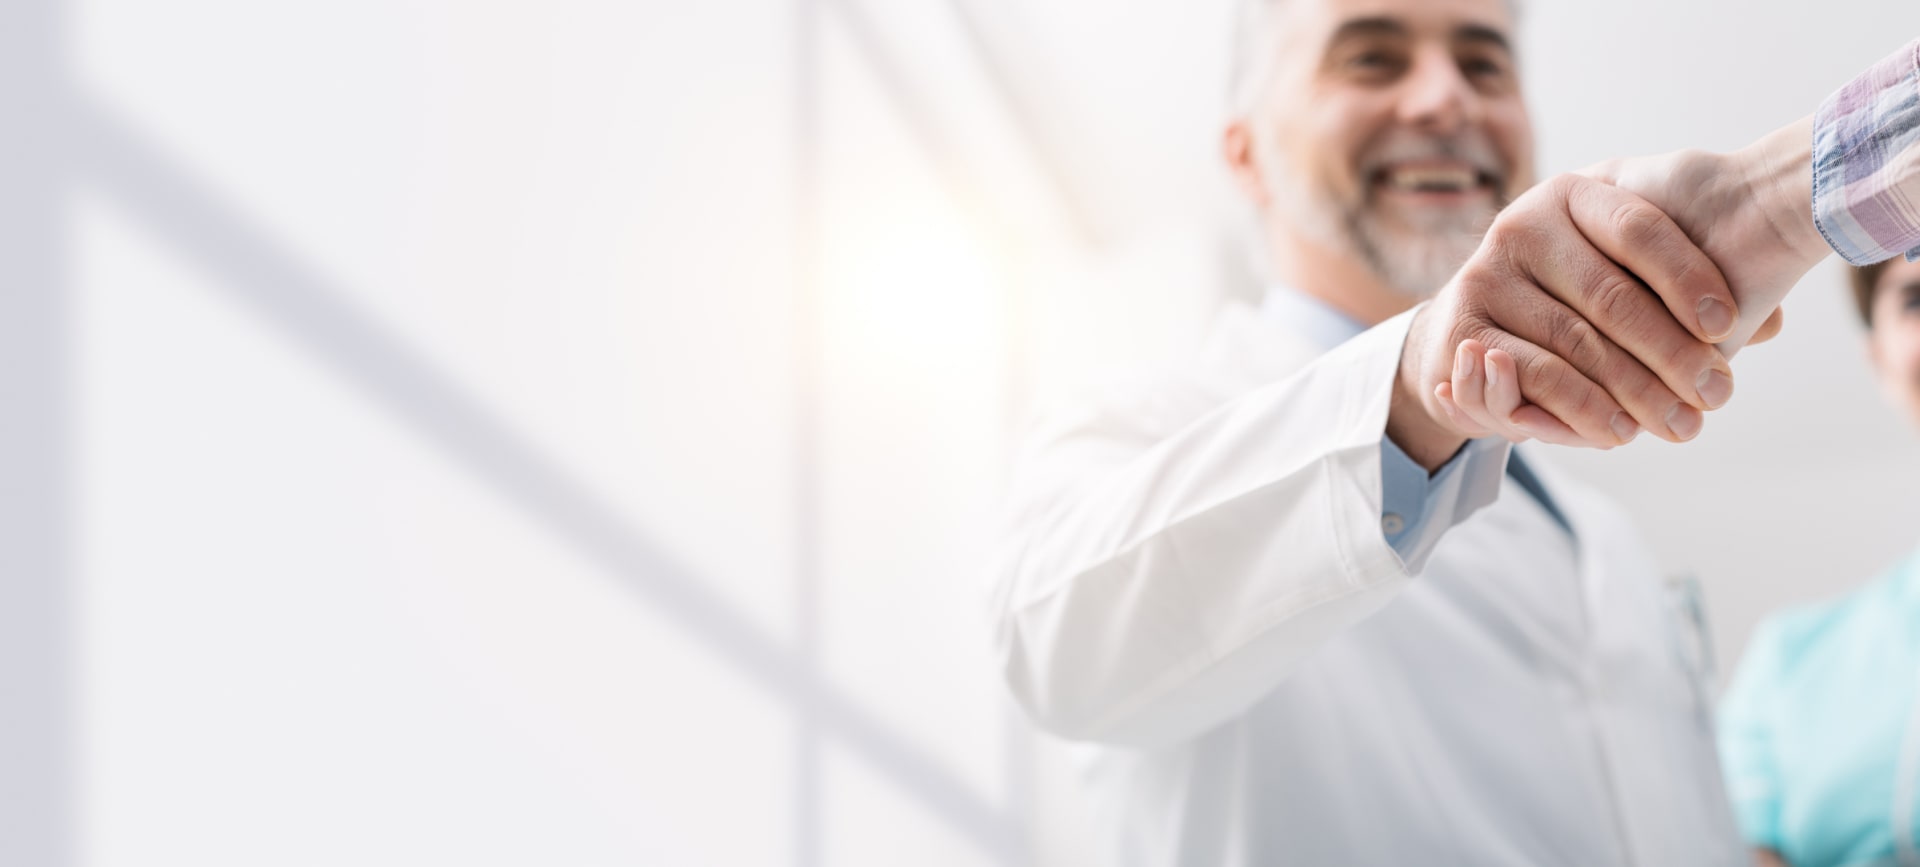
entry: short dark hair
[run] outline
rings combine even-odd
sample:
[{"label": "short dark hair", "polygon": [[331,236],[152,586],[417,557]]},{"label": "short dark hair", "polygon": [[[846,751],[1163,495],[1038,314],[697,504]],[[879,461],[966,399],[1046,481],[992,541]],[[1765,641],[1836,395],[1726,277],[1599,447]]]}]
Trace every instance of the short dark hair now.
[{"label": "short dark hair", "polygon": [[1863,325],[1872,328],[1872,311],[1879,279],[1890,262],[1885,261],[1863,266],[1850,266],[1849,270],[1852,292],[1858,314]]}]

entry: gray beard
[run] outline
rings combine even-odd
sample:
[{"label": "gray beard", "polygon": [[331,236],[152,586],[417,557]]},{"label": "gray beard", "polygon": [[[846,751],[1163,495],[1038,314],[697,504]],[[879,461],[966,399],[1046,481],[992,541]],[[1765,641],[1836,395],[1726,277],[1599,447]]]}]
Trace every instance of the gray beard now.
[{"label": "gray beard", "polygon": [[1441,289],[1473,254],[1497,212],[1507,204],[1506,198],[1497,196],[1492,208],[1478,215],[1441,215],[1396,231],[1383,224],[1366,200],[1348,209],[1322,190],[1305,197],[1276,189],[1273,200],[1280,203],[1284,216],[1293,226],[1326,247],[1355,254],[1389,288],[1413,301],[1423,300]]},{"label": "gray beard", "polygon": [[1342,214],[1346,246],[1359,256],[1388,287],[1412,300],[1423,300],[1441,289],[1466,262],[1477,248],[1496,210],[1481,217],[1446,217],[1429,221],[1408,231],[1394,232],[1383,226],[1377,218],[1363,207]]}]

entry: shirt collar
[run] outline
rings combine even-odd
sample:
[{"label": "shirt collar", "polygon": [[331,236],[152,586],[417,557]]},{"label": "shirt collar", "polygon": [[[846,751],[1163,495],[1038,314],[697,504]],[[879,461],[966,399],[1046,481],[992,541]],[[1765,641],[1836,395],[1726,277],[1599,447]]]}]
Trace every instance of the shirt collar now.
[{"label": "shirt collar", "polygon": [[1262,315],[1282,324],[1300,336],[1320,345],[1323,350],[1329,350],[1362,333],[1366,327],[1323,301],[1289,286],[1276,284],[1268,289],[1261,309]]}]

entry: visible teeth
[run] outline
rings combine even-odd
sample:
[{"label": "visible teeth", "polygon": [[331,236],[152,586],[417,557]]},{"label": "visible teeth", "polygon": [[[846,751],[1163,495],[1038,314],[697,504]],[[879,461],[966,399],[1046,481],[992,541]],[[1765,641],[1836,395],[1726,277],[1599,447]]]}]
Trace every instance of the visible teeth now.
[{"label": "visible teeth", "polygon": [[1392,171],[1388,177],[1389,182],[1398,189],[1409,191],[1459,191],[1476,186],[1476,177],[1473,171],[1465,169],[1419,168],[1403,168]]}]

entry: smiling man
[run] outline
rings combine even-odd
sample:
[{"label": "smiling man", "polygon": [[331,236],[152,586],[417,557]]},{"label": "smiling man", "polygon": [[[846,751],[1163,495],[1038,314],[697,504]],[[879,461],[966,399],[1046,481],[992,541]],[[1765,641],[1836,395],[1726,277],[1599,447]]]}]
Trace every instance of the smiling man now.
[{"label": "smiling man", "polygon": [[[1271,214],[1267,224],[1271,253],[1280,269],[1365,269],[1370,281],[1326,280],[1328,288],[1302,289],[1361,319],[1383,319],[1442,286],[1471,254],[1495,212],[1533,181],[1531,131],[1506,30],[1507,10],[1483,3],[1433,7],[1417,18],[1391,14],[1393,5],[1339,7],[1303,2],[1248,5],[1243,16],[1231,102],[1235,117],[1226,134],[1227,157],[1254,201]],[[1445,65],[1447,74],[1408,77],[1436,64]]]},{"label": "smiling man", "polygon": [[1272,285],[1262,305],[1226,309],[1198,360],[1161,378],[1054,415],[1035,435],[1017,474],[993,601],[1005,678],[1036,722],[1089,746],[1086,771],[1115,865],[1412,864],[1734,864],[1745,859],[1719,779],[1706,699],[1647,547],[1613,505],[1461,417],[1436,382],[1497,395],[1524,388],[1531,414],[1505,406],[1502,434],[1609,447],[1644,433],[1685,441],[1733,390],[1725,360],[1712,344],[1736,326],[1736,299],[1714,264],[1663,212],[1617,186],[1572,176],[1534,185],[1532,132],[1514,56],[1512,8],[1499,0],[1253,0],[1244,18],[1224,159],[1260,218]]},{"label": "smiling man", "polygon": [[1715,759],[1707,697],[1647,547],[1618,508],[1510,444],[1529,439],[1608,448],[1641,434],[1686,441],[1733,391],[1723,352],[1778,329],[1778,301],[1832,251],[1859,265],[1920,252],[1920,41],[1905,46],[1840,89],[1815,113],[1731,154],[1690,151],[1609,163],[1532,185],[1531,131],[1513,54],[1511,6],[1498,0],[1248,0],[1224,158],[1260,218],[1273,283],[1262,305],[1224,310],[1203,354],[1161,378],[1058,413],[1037,430],[1016,474],[992,602],[1003,677],[1040,726],[1088,745],[1086,779],[1106,828],[1108,863],[1134,865],[1704,865],[1745,863]]}]

